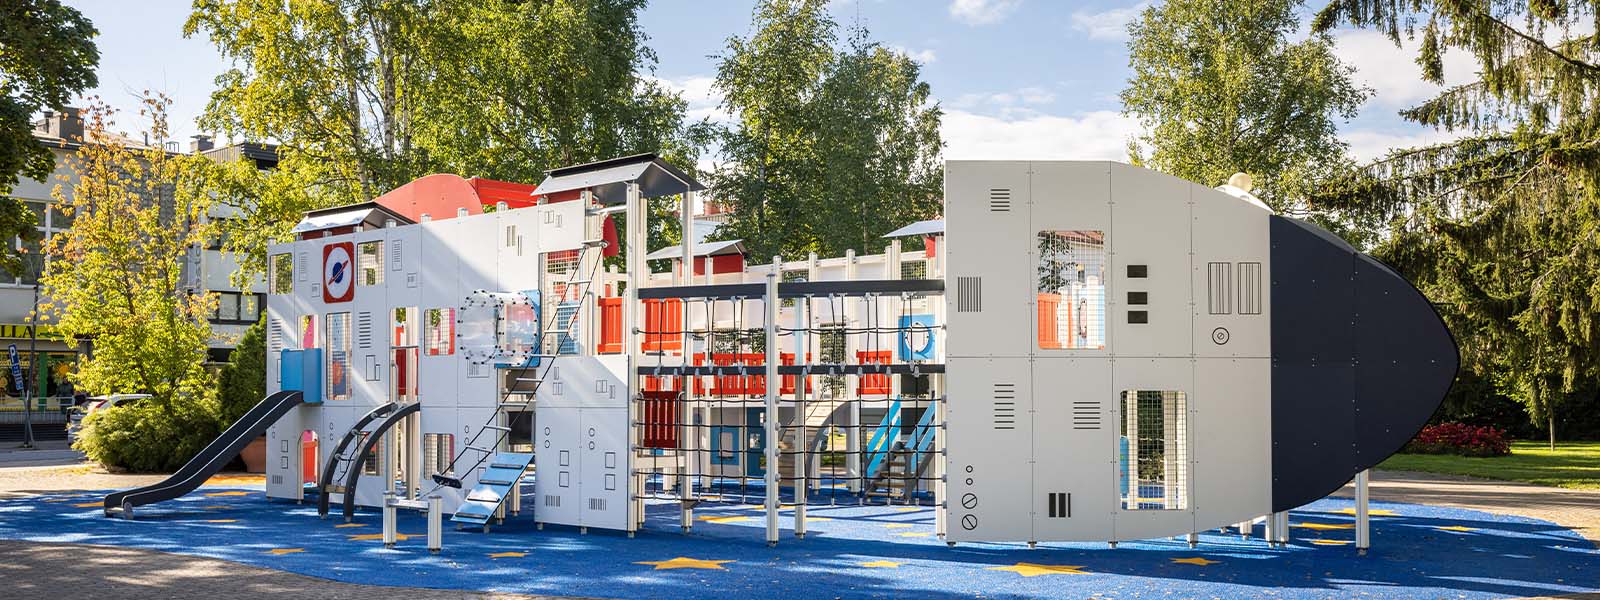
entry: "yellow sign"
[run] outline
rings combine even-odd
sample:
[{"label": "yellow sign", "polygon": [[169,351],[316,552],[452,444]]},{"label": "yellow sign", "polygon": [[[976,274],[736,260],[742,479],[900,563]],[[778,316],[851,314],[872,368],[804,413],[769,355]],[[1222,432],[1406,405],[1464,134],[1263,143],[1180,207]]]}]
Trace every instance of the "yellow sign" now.
[{"label": "yellow sign", "polygon": [[[13,339],[28,339],[31,337],[30,332],[30,326],[26,324],[0,324],[0,338]],[[38,328],[38,337],[50,337],[55,335],[54,326],[47,324],[41,324],[37,326]]]}]

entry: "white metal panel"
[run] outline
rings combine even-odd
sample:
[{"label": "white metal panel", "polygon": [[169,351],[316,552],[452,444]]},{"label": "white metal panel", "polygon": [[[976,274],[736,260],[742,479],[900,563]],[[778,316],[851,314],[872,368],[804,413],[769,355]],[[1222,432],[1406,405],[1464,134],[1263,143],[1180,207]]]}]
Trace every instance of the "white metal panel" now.
[{"label": "white metal panel", "polygon": [[582,524],[582,496],[580,488],[580,463],[582,455],[579,444],[581,421],[580,409],[575,406],[560,407],[548,406],[542,402],[536,407],[538,427],[534,433],[536,467],[534,516],[537,522],[578,526]]},{"label": "white metal panel", "polygon": [[378,242],[382,245],[380,254],[387,260],[388,250],[385,229],[355,232],[352,276],[356,278],[352,300],[344,305],[351,314],[351,371],[353,387],[351,405],[363,407],[363,412],[388,401],[389,391],[388,379],[390,357],[387,323],[392,319],[388,290],[391,283],[386,261],[380,265],[384,277],[379,285],[363,285],[364,276],[361,270],[361,250],[364,243]]},{"label": "white metal panel", "polygon": [[[1118,432],[1110,440],[1114,467],[1112,473],[1113,491],[1121,492],[1116,470],[1121,466],[1117,450],[1121,433],[1120,420],[1122,416],[1120,402],[1122,393],[1137,391],[1176,391],[1184,393],[1186,406],[1184,427],[1177,439],[1186,455],[1179,473],[1166,473],[1179,480],[1185,497],[1182,509],[1164,510],[1151,509],[1124,510],[1114,493],[1113,505],[1116,511],[1114,540],[1133,540],[1194,533],[1193,489],[1194,433],[1199,430],[1194,427],[1193,416],[1198,410],[1192,394],[1194,364],[1190,358],[1128,358],[1118,357],[1111,366],[1112,386],[1107,397],[1112,410],[1110,423]],[[1175,451],[1171,447],[1163,449],[1168,453]]]},{"label": "white metal panel", "polygon": [[1194,501],[1197,529],[1209,529],[1267,514],[1271,509],[1271,362],[1269,358],[1246,359],[1202,359],[1197,360],[1194,377],[1195,390],[1190,400],[1194,408],[1192,429],[1201,433],[1194,438]]},{"label": "white metal panel", "polygon": [[533,211],[537,225],[537,252],[542,253],[578,248],[583,240],[583,201],[569,201],[542,205],[520,210]]},{"label": "white metal panel", "polygon": [[[1188,356],[1192,351],[1192,306],[1190,288],[1190,182],[1162,173],[1112,162],[1112,220],[1115,233],[1110,242],[1114,296],[1109,296],[1107,320],[1115,343],[1109,347],[1117,356]],[[1142,292],[1147,305],[1131,304],[1129,294]],[[1144,267],[1145,277],[1136,277],[1129,270],[1137,266]],[[1148,323],[1136,323],[1133,315],[1143,312]]]},{"label": "white metal panel", "polygon": [[946,409],[948,439],[946,445],[948,541],[1029,541],[1033,539],[1031,511],[1034,492],[1032,467],[1029,461],[1032,451],[1031,389],[1030,364],[1027,358],[973,358],[951,357],[947,379],[950,401]]},{"label": "white metal panel", "polygon": [[[1032,469],[1033,487],[1030,499],[1035,541],[1103,541],[1113,539],[1113,515],[1117,497],[1114,477],[1115,443],[1114,398],[1111,391],[1111,360],[1105,357],[1085,356],[1081,357],[1036,357],[1032,364]],[[1051,494],[1069,494],[1064,503],[1069,510],[1050,515]]]},{"label": "white metal panel", "polygon": [[495,246],[499,249],[497,289],[503,291],[538,290],[538,256],[540,224],[537,211],[528,209],[514,209],[493,213],[497,218]]},{"label": "white metal panel", "polygon": [[947,279],[951,284],[944,295],[953,356],[1026,356],[1035,344],[1029,332],[1035,287],[1035,266],[1024,259],[1034,243],[1028,227],[1030,194],[1029,163],[1021,162],[948,161],[946,167],[945,213],[947,220],[963,224],[949,231]]},{"label": "white metal panel", "polygon": [[[1007,233],[1027,241],[1025,264],[1028,270],[1027,336],[1026,343],[1034,355],[1078,356],[1104,354],[1114,347],[1116,330],[1108,328],[1105,333],[1105,350],[1076,348],[1062,349],[1042,349],[1038,347],[1038,299],[1039,233],[1046,231],[1098,231],[1103,233],[1107,251],[1105,270],[1109,274],[1118,266],[1110,251],[1115,242],[1110,204],[1111,162],[1048,161],[1032,163],[1032,203],[1028,228]],[[1109,312],[1115,305],[1111,302],[1117,292],[1114,276],[1102,283],[1107,305],[1103,317],[1106,324],[1113,322],[1115,315]],[[1021,254],[1007,252],[1005,262],[1016,261]]]},{"label": "white metal panel", "polygon": [[302,491],[300,484],[300,435],[303,430],[314,426],[320,408],[308,405],[301,405],[287,414],[267,429],[267,444],[266,493],[268,497],[284,499],[300,499]]},{"label": "white metal panel", "polygon": [[461,404],[460,384],[464,381],[465,367],[459,353],[430,355],[426,346],[428,311],[434,309],[458,309],[465,295],[457,285],[460,261],[453,251],[458,219],[423,223],[413,227],[420,228],[418,250],[410,259],[421,265],[421,287],[419,295],[419,346],[421,346],[417,377],[419,400],[435,406],[452,406]]},{"label": "white metal panel", "polygon": [[581,427],[579,438],[581,456],[579,470],[582,514],[579,522],[584,526],[620,530],[634,530],[628,519],[629,489],[630,480],[627,408],[582,408],[580,412]]},{"label": "white metal panel", "polygon": [[[1221,357],[1269,357],[1271,352],[1270,335],[1270,241],[1267,211],[1245,200],[1192,183],[1193,203],[1193,289],[1196,302],[1193,335],[1195,353],[1200,356]],[[1210,266],[1214,263],[1220,267],[1221,277],[1213,277]],[[1210,301],[1213,294],[1218,296],[1216,306]],[[1220,284],[1213,290],[1213,281]]]},{"label": "white metal panel", "polygon": [[[453,219],[456,228],[451,235],[444,237],[458,264],[458,269],[453,279],[443,281],[431,280],[429,285],[454,290],[456,295],[451,305],[457,309],[457,340],[461,339],[465,328],[469,326],[460,308],[466,301],[468,295],[477,290],[498,291],[498,259],[503,233],[498,228],[498,216],[493,213]],[[475,364],[467,359],[461,350],[462,344],[458,343],[455,359],[459,379],[456,392],[457,404],[461,406],[494,407],[498,400],[493,365],[488,363]],[[492,334],[494,323],[491,319],[478,324]]]}]

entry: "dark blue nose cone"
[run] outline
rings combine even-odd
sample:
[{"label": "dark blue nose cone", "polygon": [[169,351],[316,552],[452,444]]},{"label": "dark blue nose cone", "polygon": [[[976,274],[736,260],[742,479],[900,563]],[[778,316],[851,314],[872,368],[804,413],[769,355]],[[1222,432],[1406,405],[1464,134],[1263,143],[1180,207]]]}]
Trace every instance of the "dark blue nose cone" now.
[{"label": "dark blue nose cone", "polygon": [[1457,373],[1459,358],[1456,343],[1433,307],[1419,291],[1396,272],[1319,227],[1293,219],[1271,216],[1272,435],[1272,511],[1284,511],[1312,502],[1338,489],[1359,471],[1370,468],[1399,450],[1426,422],[1441,403]]}]

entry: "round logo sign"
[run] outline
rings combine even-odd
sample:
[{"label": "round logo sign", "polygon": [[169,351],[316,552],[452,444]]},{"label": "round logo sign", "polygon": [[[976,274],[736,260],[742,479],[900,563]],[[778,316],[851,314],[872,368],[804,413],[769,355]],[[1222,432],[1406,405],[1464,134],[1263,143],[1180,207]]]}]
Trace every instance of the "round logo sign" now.
[{"label": "round logo sign", "polygon": [[324,250],[324,301],[329,302],[345,302],[351,299],[354,277],[351,244],[347,243],[339,243],[326,246]]}]

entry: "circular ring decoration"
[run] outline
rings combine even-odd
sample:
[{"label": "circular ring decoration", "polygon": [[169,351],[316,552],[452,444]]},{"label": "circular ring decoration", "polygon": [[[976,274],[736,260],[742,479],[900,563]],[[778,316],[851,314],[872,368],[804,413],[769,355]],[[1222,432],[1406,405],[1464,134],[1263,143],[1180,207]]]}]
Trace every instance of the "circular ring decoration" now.
[{"label": "circular ring decoration", "polygon": [[1216,327],[1211,333],[1211,339],[1215,345],[1223,345],[1227,344],[1231,337],[1230,331],[1223,327]]}]

